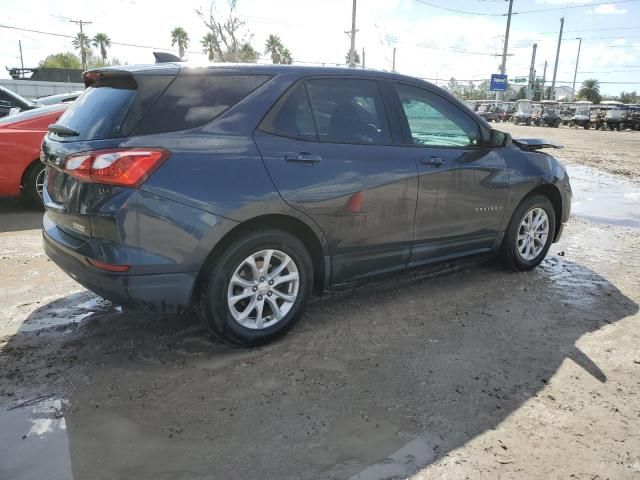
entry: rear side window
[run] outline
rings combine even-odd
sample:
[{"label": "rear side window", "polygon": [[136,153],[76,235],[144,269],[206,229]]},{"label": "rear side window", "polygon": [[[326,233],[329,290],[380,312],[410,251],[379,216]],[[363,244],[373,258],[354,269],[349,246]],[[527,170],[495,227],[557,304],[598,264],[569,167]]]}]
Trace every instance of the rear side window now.
[{"label": "rear side window", "polygon": [[311,79],[305,81],[319,138],[323,142],[364,144],[377,144],[382,145],[391,143],[391,139],[387,117],[377,82],[373,80],[343,78]]},{"label": "rear side window", "polygon": [[209,75],[182,75],[177,77],[150,109],[132,133],[132,135],[141,135],[191,129],[206,124],[243,99],[271,77],[267,75]]},{"label": "rear side window", "polygon": [[300,82],[292,89],[285,93],[269,112],[260,125],[260,129],[267,132],[282,136],[310,140],[317,140],[316,131],[307,94],[303,83]]}]

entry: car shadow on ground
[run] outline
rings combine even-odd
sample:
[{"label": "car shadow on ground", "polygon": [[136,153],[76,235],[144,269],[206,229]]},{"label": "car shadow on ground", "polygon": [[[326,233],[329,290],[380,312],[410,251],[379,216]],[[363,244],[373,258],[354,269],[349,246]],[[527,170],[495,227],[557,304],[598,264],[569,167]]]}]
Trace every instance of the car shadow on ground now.
[{"label": "car shadow on ground", "polygon": [[[17,407],[4,414],[21,415],[33,424],[34,415],[65,421],[61,435],[5,428],[0,444],[19,446],[21,452],[39,452],[21,463],[21,455],[7,450],[0,466],[13,479],[28,478],[39,465],[47,465],[49,476],[59,467],[62,478],[89,479],[135,478],[139,479],[252,478],[304,479],[329,478],[399,478],[441,457],[497,425],[545,386],[564,361],[574,361],[599,382],[607,382],[607,374],[575,345],[581,337],[638,312],[638,306],[604,278],[584,266],[551,256],[535,272],[510,274],[484,259],[459,264],[443,275],[447,268],[394,275],[313,301],[298,327],[278,343],[250,351],[232,350],[209,339],[205,329],[193,316],[164,318],[118,310],[87,293],[40,307],[25,320],[23,330],[9,339],[0,352],[3,363],[0,403]],[[32,324],[42,323],[52,311],[60,315],[64,305],[80,305],[90,315],[83,322],[33,332]],[[57,446],[57,463],[50,463],[42,446],[49,434]],[[33,398],[35,403],[57,400],[45,413],[21,401]]]},{"label": "car shadow on ground", "polygon": [[28,206],[25,202],[20,199],[14,198],[6,198],[0,197],[0,233],[7,232],[13,232],[41,228],[42,224],[43,210],[35,207]]}]

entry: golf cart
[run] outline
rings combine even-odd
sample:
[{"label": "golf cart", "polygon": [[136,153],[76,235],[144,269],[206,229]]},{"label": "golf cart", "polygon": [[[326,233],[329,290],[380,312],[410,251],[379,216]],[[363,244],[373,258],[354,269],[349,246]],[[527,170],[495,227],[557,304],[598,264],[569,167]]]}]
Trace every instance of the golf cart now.
[{"label": "golf cart", "polygon": [[521,99],[517,101],[516,111],[512,117],[512,123],[516,125],[524,124],[528,126],[531,124],[532,116],[532,101],[525,99]]},{"label": "golf cart", "polygon": [[603,101],[601,104],[601,109],[604,110],[604,121],[608,129],[613,130],[615,129],[619,131],[625,128],[628,114],[628,109],[622,102],[616,101]]},{"label": "golf cart", "polygon": [[557,114],[558,106],[558,102],[551,100],[544,100],[540,102],[541,106],[540,112],[534,119],[534,124],[537,126],[545,126],[557,128],[559,127],[562,121],[558,113]]},{"label": "golf cart", "polygon": [[575,112],[571,120],[570,126],[584,127],[584,129],[588,129],[591,127],[590,112],[590,107],[593,103],[589,101],[576,101],[575,104]]},{"label": "golf cart", "polygon": [[561,125],[570,125],[575,114],[576,107],[575,103],[569,102],[565,102],[560,104],[559,109],[559,115],[561,119]]},{"label": "golf cart", "polygon": [[637,131],[640,130],[640,105],[629,104],[625,106],[628,108],[628,112],[627,127]]},{"label": "golf cart", "polygon": [[498,119],[498,115],[496,111],[496,106],[492,103],[485,102],[480,104],[477,110],[477,114],[483,118],[488,122],[495,122],[499,121]]},{"label": "golf cart", "polygon": [[497,112],[498,122],[505,122],[509,121],[515,112],[516,111],[514,102],[502,102],[497,108]]}]

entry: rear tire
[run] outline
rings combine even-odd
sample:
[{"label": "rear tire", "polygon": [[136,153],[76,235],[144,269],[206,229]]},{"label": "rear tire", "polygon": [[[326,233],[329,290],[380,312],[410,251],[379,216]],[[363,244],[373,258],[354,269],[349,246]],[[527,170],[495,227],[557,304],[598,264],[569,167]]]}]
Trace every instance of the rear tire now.
[{"label": "rear tire", "polygon": [[43,209],[42,189],[44,185],[44,177],[45,165],[38,161],[33,164],[27,171],[24,178],[22,198],[29,207]]},{"label": "rear tire", "polygon": [[[200,289],[196,299],[196,310],[199,316],[209,327],[212,333],[222,341],[234,347],[251,348],[271,342],[287,333],[302,314],[313,289],[313,266],[310,255],[299,239],[283,231],[270,229],[257,231],[241,237],[230,244],[218,255],[205,265]],[[286,265],[278,272],[282,263]]]},{"label": "rear tire", "polygon": [[[534,195],[524,199],[515,211],[507,228],[501,247],[500,255],[505,266],[515,271],[523,271],[530,270],[538,266],[545,257],[555,236],[556,226],[555,212],[553,206],[547,197],[540,195]],[[536,219],[542,219],[542,223],[535,229]],[[529,223],[530,228],[527,228],[527,218]],[[531,245],[530,250],[526,245]]]}]

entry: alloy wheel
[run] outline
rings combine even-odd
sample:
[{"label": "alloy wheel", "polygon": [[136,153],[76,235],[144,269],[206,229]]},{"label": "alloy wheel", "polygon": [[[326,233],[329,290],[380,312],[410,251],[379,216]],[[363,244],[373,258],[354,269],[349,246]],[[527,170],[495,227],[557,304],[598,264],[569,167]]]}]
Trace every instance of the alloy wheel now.
[{"label": "alloy wheel", "polygon": [[284,318],[293,306],[298,296],[300,284],[300,277],[297,265],[292,258],[282,251],[271,249],[256,252],[250,255],[241,262],[230,279],[227,294],[227,301],[229,310],[234,319],[241,325],[247,328],[260,330],[273,326]]},{"label": "alloy wheel", "polygon": [[549,219],[547,214],[543,208],[535,207],[527,212],[524,216],[519,226],[517,238],[517,251],[519,256],[526,261],[530,261],[536,258],[544,250],[549,233]]}]

